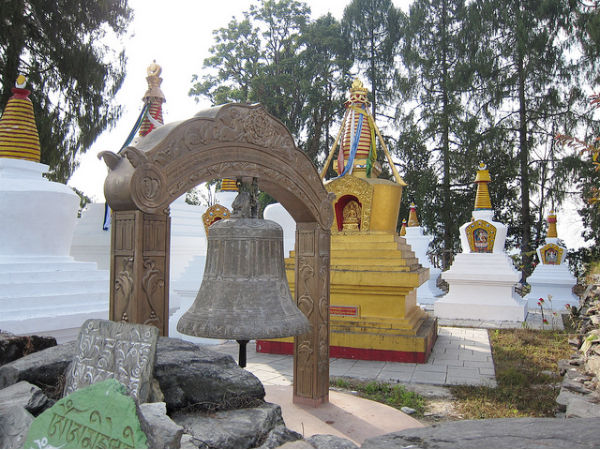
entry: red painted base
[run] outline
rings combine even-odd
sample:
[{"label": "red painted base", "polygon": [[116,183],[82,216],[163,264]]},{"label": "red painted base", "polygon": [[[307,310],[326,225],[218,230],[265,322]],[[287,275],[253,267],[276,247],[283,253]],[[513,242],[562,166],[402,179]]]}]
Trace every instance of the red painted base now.
[{"label": "red painted base", "polygon": [[[334,346],[330,346],[330,357],[335,358],[381,361],[415,363],[426,363],[437,337],[437,332],[430,341],[426,352],[413,352],[384,350],[357,348]],[[256,351],[260,353],[280,354],[291,355],[294,351],[294,344],[289,342],[280,342],[256,340]]]}]

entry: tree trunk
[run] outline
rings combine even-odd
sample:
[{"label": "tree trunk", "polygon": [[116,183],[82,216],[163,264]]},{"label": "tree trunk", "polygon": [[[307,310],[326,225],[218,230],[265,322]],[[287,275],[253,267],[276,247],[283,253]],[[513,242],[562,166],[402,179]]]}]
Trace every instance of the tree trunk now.
[{"label": "tree trunk", "polygon": [[531,261],[531,255],[529,255],[531,244],[530,232],[531,228],[530,197],[530,185],[528,161],[529,152],[528,143],[527,120],[527,109],[525,94],[525,76],[524,60],[522,54],[519,54],[517,63],[518,77],[519,119],[519,153],[521,188],[521,215],[522,219],[521,234],[522,277],[520,282],[525,282],[527,275],[527,269],[530,265]]},{"label": "tree trunk", "polygon": [[442,35],[441,39],[442,47],[442,108],[441,115],[442,137],[443,171],[443,200],[444,246],[443,269],[445,270],[449,267],[451,259],[451,253],[453,248],[452,237],[451,201],[450,178],[449,120],[449,106],[448,89],[447,42],[447,5],[445,1],[442,4],[441,27]]}]

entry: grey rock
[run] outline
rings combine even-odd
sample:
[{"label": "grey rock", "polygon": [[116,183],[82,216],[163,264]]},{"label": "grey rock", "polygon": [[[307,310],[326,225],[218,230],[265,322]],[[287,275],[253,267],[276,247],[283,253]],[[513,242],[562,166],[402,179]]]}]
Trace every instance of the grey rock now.
[{"label": "grey rock", "polygon": [[[231,356],[211,350],[207,347],[176,339],[160,337],[158,341],[154,370],[154,376],[158,382],[160,389],[155,388],[153,392],[162,391],[168,412],[190,406],[202,410],[219,410],[256,404],[264,399],[265,392],[261,383],[254,375],[238,366]],[[60,388],[64,382],[64,375],[75,353],[76,342],[72,341],[31,354],[0,367],[0,389],[24,380],[41,388],[49,398],[58,399],[62,392]]]},{"label": "grey rock", "polygon": [[277,448],[288,442],[292,442],[302,440],[302,435],[294,431],[289,429],[283,425],[278,425],[269,432],[266,438],[259,448]]},{"label": "grey rock", "polygon": [[401,407],[401,411],[406,414],[409,415],[415,414],[416,412],[416,410],[412,408],[404,406],[405,407]]},{"label": "grey rock", "polygon": [[600,404],[593,403],[584,398],[573,398],[568,404],[566,410],[566,418],[600,418]]},{"label": "grey rock", "polygon": [[176,412],[172,414],[173,421],[184,427],[185,432],[193,436],[192,442],[198,448],[254,448],[260,446],[267,438],[271,430],[284,425],[280,406],[264,402],[261,406],[250,408],[225,411],[219,411],[214,413],[198,412]]},{"label": "grey rock", "polygon": [[596,375],[600,375],[600,355],[592,355],[587,358],[587,359],[585,363],[585,370],[589,373]]},{"label": "grey rock", "polygon": [[13,406],[21,406],[35,416],[42,412],[47,408],[53,405],[52,403],[40,388],[25,381],[24,380],[0,390],[0,406],[4,407]]},{"label": "grey rock", "polygon": [[524,419],[499,419],[473,420],[442,423],[422,428],[414,428],[367,439],[362,443],[362,448],[526,448],[598,448],[598,419],[522,418]]},{"label": "grey rock", "polygon": [[556,402],[558,406],[559,410],[563,412],[567,410],[568,405],[572,400],[583,398],[584,396],[583,394],[579,394],[566,389],[561,389],[559,394],[556,399]]},{"label": "grey rock", "polygon": [[184,433],[181,438],[181,442],[180,447],[182,449],[195,449],[199,448],[193,443],[193,436],[189,434],[185,433]]},{"label": "grey rock", "polygon": [[77,340],[76,352],[67,372],[64,393],[64,397],[80,388],[108,379],[115,379],[125,386],[132,397],[141,404],[148,401],[156,351],[156,346],[159,330],[154,326],[97,319],[89,319],[81,326]]},{"label": "grey rock", "polygon": [[0,331],[0,366],[9,363],[26,355],[32,353],[57,345],[56,339],[54,337],[44,336],[18,336],[8,332],[4,332]]},{"label": "grey rock", "polygon": [[261,403],[265,396],[264,388],[258,379],[251,373],[239,367],[231,356],[216,352],[205,346],[198,345],[178,339],[166,338],[160,338],[158,342],[158,348],[154,371],[154,377],[158,380],[169,412],[189,407],[203,411],[222,410],[251,406]]},{"label": "grey rock", "polygon": [[562,385],[563,388],[571,391],[576,392],[583,394],[588,394],[592,392],[594,392],[593,391],[585,387],[581,382],[570,379],[566,376],[563,380]]},{"label": "grey rock", "polygon": [[4,407],[0,405],[0,448],[23,448],[27,433],[34,419],[33,415],[20,406],[14,405]]},{"label": "grey rock", "polygon": [[72,359],[75,351],[75,340],[67,343],[48,348],[38,352],[27,355],[10,363],[0,366],[0,389],[7,387],[20,381],[26,381],[41,388],[48,397],[56,399],[60,398],[61,391],[61,387],[64,382],[64,378],[66,370]]},{"label": "grey rock", "polygon": [[176,449],[181,447],[181,438],[183,434],[183,428],[175,423],[171,418],[167,416],[166,410],[166,406],[164,402],[158,403],[145,403],[140,405],[139,410],[141,423],[148,439],[150,448]]},{"label": "grey rock", "polygon": [[309,443],[316,449],[325,449],[329,448],[334,449],[352,449],[359,448],[354,442],[344,438],[338,436],[327,434],[316,434],[305,440]]}]

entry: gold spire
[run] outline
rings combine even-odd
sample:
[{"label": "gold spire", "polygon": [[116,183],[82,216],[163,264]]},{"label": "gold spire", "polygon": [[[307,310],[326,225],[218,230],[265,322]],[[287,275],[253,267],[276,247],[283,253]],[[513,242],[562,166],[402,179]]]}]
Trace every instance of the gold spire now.
[{"label": "gold spire", "polygon": [[13,96],[9,98],[0,121],[0,157],[28,160],[40,163],[40,148],[39,137],[34,115],[33,105],[28,96],[31,92],[24,88],[26,83],[26,78],[22,75],[18,75],[16,82],[16,87],[12,88]]},{"label": "gold spire", "polygon": [[406,234],[406,219],[403,219],[401,229],[399,233],[400,236],[405,236]]},{"label": "gold spire", "polygon": [[491,202],[488,189],[488,184],[491,180],[489,172],[486,165],[482,161],[479,165],[477,175],[475,181],[477,184],[477,189],[474,210],[491,210],[492,208]]},{"label": "gold spire", "polygon": [[412,202],[411,201],[408,223],[407,227],[416,227],[420,226],[417,215],[416,210],[416,205]]},{"label": "gold spire", "polygon": [[550,212],[547,218],[548,225],[547,238],[557,238],[557,217],[554,211],[550,211]]}]

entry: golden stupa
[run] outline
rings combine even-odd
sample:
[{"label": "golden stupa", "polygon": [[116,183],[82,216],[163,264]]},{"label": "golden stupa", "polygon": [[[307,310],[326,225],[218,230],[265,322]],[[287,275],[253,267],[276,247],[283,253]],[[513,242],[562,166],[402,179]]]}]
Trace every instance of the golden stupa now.
[{"label": "golden stupa", "polygon": [[[405,183],[397,172],[385,143],[368,109],[367,91],[358,79],[352,85],[341,127],[321,174],[323,179],[339,145],[338,157],[334,167],[340,176],[324,182],[325,188],[336,195],[333,205],[335,217],[332,228],[330,274],[330,356],[355,359],[409,362],[426,362],[437,336],[437,322],[417,306],[416,289],[428,279],[429,269],[422,267],[406,242],[396,231],[401,198]],[[293,344],[291,338],[273,341],[257,341],[257,351],[272,353],[291,353]],[[377,145],[376,136],[394,175],[394,181],[377,178],[382,169],[376,159]],[[293,251],[286,260],[286,271],[291,290],[295,288],[294,269],[295,256]]]}]

